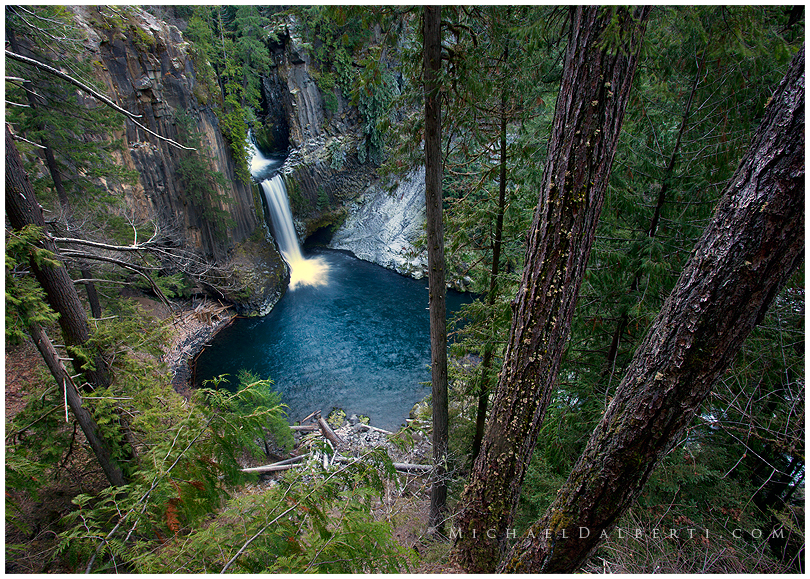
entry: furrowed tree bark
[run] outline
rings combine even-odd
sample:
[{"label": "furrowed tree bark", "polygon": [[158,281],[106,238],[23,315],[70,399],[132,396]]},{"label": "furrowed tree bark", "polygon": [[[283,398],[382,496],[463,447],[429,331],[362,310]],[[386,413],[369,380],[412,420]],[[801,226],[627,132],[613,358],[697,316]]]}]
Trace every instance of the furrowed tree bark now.
[{"label": "furrowed tree bark", "polygon": [[575,572],[635,500],[656,465],[681,441],[688,426],[715,382],[729,366],[751,330],[762,320],[769,306],[804,257],[804,51],[802,47],[775,94],[750,147],[728,185],[711,223],[704,233],[676,285],[636,353],[614,397],[563,488],[544,516],[516,543],[501,567],[502,572]]},{"label": "furrowed tree bark", "polygon": [[441,6],[424,6],[424,73],[425,111],[425,172],[426,224],[428,252],[429,311],[430,323],[433,430],[432,437],[434,468],[432,472],[429,526],[441,533],[445,514],[447,493],[446,480],[446,461],[448,445],[448,392],[444,249],[442,202],[441,110],[440,97],[441,35]]},{"label": "furrowed tree bark", "polygon": [[[73,366],[76,372],[84,375],[86,381],[94,388],[110,386],[110,379],[107,364],[101,355],[88,353],[91,349],[89,342],[90,334],[88,318],[72,280],[64,266],[57,267],[41,266],[32,261],[31,266],[36,278],[45,291],[48,302],[55,311],[59,313],[59,322],[66,345],[73,359]],[[6,169],[5,173],[6,185],[6,212],[10,225],[15,229],[21,229],[27,225],[31,225],[46,228],[41,206],[37,202],[32,188],[7,124],[5,142],[6,146]],[[46,232],[42,241],[42,248],[58,255],[58,248]]]},{"label": "furrowed tree bark", "polygon": [[638,7],[632,14],[625,8],[571,7],[570,37],[539,200],[532,225],[521,287],[513,303],[513,322],[487,429],[454,525],[456,538],[454,559],[469,572],[489,572],[495,569],[516,507],[525,474],[554,385],[569,332],[577,296],[592,246],[649,10]]}]

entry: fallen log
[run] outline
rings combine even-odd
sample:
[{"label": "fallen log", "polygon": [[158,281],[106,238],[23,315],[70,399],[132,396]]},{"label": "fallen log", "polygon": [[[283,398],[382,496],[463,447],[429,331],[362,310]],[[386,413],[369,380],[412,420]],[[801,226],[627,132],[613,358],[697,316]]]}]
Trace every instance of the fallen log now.
[{"label": "fallen log", "polygon": [[252,467],[241,469],[241,472],[250,473],[256,473],[280,471],[289,469],[301,465],[293,464],[301,461],[309,455],[305,454],[303,455],[297,456],[270,464],[256,467]]},{"label": "fallen log", "polygon": [[[428,473],[434,468],[430,465],[425,465],[409,463],[398,463],[392,463],[395,469],[399,472],[403,472],[407,473],[411,472],[416,473]],[[357,459],[348,458],[341,456],[336,456],[334,461],[346,464],[356,461]]]},{"label": "fallen log", "polygon": [[315,417],[316,415],[320,415],[320,411],[319,410],[315,410],[317,411],[314,411],[309,415],[307,417],[300,421],[301,423],[302,424],[306,422],[311,418]]},{"label": "fallen log", "polygon": [[425,465],[406,463],[393,463],[394,468],[398,471],[403,472],[418,472],[427,473],[431,471],[433,467],[430,465]]},{"label": "fallen log", "polygon": [[284,464],[282,465],[267,465],[256,467],[245,468],[241,469],[241,472],[246,473],[263,473],[281,471],[288,470],[302,465],[298,464]]},{"label": "fallen log", "polygon": [[323,417],[318,414],[317,417],[317,422],[320,429],[325,438],[326,438],[335,444],[338,445],[342,444],[342,441],[335,433]]},{"label": "fallen log", "polygon": [[289,428],[294,431],[314,431],[319,430],[319,426],[315,424],[310,424],[306,425],[293,425]]},{"label": "fallen log", "polygon": [[357,428],[373,431],[379,432],[391,436],[395,434],[393,432],[376,427],[367,424],[359,423]]}]

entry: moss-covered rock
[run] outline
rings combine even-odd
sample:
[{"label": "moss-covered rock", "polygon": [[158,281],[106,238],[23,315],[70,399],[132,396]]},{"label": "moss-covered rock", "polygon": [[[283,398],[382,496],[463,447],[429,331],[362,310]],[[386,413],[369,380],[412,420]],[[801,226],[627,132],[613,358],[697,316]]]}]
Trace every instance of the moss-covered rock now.
[{"label": "moss-covered rock", "polygon": [[231,254],[227,267],[232,269],[236,290],[225,295],[225,299],[233,302],[241,315],[266,315],[283,295],[289,280],[289,274],[286,264],[272,242],[266,239],[262,228],[257,228],[253,235],[235,248]]},{"label": "moss-covered rock", "polygon": [[330,412],[327,418],[327,422],[333,429],[337,429],[341,427],[344,423],[346,419],[346,413],[342,408],[334,407]]}]

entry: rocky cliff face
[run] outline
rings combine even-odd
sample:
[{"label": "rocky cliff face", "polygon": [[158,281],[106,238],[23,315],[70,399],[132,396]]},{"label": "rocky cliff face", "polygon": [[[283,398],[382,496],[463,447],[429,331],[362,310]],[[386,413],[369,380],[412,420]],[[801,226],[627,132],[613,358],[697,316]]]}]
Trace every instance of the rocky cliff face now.
[{"label": "rocky cliff face", "polygon": [[419,279],[427,274],[427,259],[426,252],[417,248],[424,233],[425,207],[424,202],[424,167],[411,172],[399,182],[395,190],[391,191],[379,182],[367,190],[348,205],[348,216],[332,238],[330,247],[350,251],[359,258]]},{"label": "rocky cliff face", "polygon": [[[347,101],[338,89],[334,89],[335,111],[326,111],[322,94],[315,81],[319,73],[301,44],[295,20],[290,20],[273,51],[276,68],[264,86],[283,88],[273,94],[281,100],[289,131],[290,151],[282,169],[299,238],[303,240],[322,228],[333,232],[329,247],[349,251],[359,258],[419,279],[427,274],[427,256],[421,245],[425,219],[424,182],[424,167],[402,174],[393,184],[381,180],[373,166],[360,163],[356,149],[363,139],[359,114]],[[472,283],[462,268],[451,268],[446,274],[449,286],[465,292]]]},{"label": "rocky cliff face", "polygon": [[331,101],[337,105],[329,111],[322,93],[315,80],[319,73],[302,44],[298,31],[299,23],[291,17],[279,32],[280,42],[270,46],[275,67],[263,83],[265,114],[262,118],[264,139],[259,144],[270,150],[270,143],[282,142],[278,135],[278,127],[286,127],[288,148],[286,162],[282,168],[299,237],[305,239],[319,229],[333,227],[345,217],[344,205],[362,193],[378,179],[374,167],[358,162],[356,150],[359,139],[359,115],[337,88],[333,90]]},{"label": "rocky cliff face", "polygon": [[[181,33],[178,29],[135,7],[127,7],[122,21],[112,23],[93,6],[71,6],[77,25],[86,32],[85,50],[96,66],[96,77],[106,85],[108,94],[123,108],[141,116],[140,122],[151,130],[170,139],[178,140],[177,117],[181,112],[191,119],[191,130],[199,134],[201,145],[199,153],[209,160],[212,170],[220,172],[228,182],[213,205],[229,214],[229,223],[218,227],[205,217],[206,208],[186,190],[178,174],[179,162],[185,153],[147,133],[127,120],[124,138],[126,146],[119,160],[127,167],[137,170],[140,176],[138,185],[122,187],[126,205],[140,218],[157,220],[160,225],[178,234],[186,246],[221,264],[227,264],[236,249],[262,226],[261,206],[256,201],[251,184],[239,181],[235,174],[235,164],[229,147],[222,137],[214,110],[198,101],[194,66]],[[278,287],[267,288],[265,283],[257,282],[258,294],[224,296],[238,302],[265,303],[277,300]],[[271,247],[271,256],[264,256],[256,266],[256,275],[263,271],[268,279],[277,280],[284,266],[275,249]],[[253,278],[249,265],[240,259],[243,274]]]}]

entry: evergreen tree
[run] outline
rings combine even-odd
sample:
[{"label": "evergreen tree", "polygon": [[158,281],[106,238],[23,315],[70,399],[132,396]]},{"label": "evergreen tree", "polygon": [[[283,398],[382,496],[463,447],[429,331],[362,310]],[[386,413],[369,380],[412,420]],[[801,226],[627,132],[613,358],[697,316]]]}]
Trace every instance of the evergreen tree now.
[{"label": "evergreen tree", "polygon": [[440,82],[441,60],[441,6],[431,6],[424,9],[424,33],[425,153],[425,183],[426,225],[428,252],[429,307],[430,317],[432,402],[433,413],[432,438],[434,463],[431,478],[430,526],[440,531],[443,527],[447,492],[446,469],[448,441],[448,392],[444,244],[442,209],[442,167],[441,134],[442,127]]},{"label": "evergreen tree", "polygon": [[[91,390],[107,388],[110,379],[106,360],[99,355],[93,355],[89,347],[89,326],[84,308],[65,268],[57,262],[44,260],[39,252],[34,251],[29,255],[31,267],[53,310],[59,314],[59,320],[73,365],[79,376],[84,375]],[[36,315],[31,315],[30,308],[20,312],[27,324],[31,336],[49,367],[57,384],[65,391],[65,398],[76,416],[102,467],[111,485],[120,486],[126,483],[124,473],[113,457],[116,453],[113,445],[98,434],[98,425],[83,405],[73,379],[67,374],[58,355],[42,329]],[[20,235],[28,227],[35,227],[44,232],[44,221],[41,208],[38,204],[10,132],[6,124],[5,144],[6,148],[6,214],[13,229]],[[42,249],[55,256],[56,246],[44,233],[41,241]]]},{"label": "evergreen tree", "polygon": [[[517,505],[525,471],[553,389],[568,336],[579,286],[582,282],[608,180],[649,8],[636,11],[579,8],[571,10],[570,36],[541,194],[530,235],[524,277],[514,305],[512,328],[486,434],[463,497],[457,522],[460,532],[455,544],[457,561],[469,571],[491,571],[498,563],[500,552]],[[495,538],[473,537],[472,529],[491,529]]]},{"label": "evergreen tree", "polygon": [[[765,317],[768,307],[804,258],[804,49],[800,50],[777,92],[749,149],[730,182],[713,219],[631,363],[608,408],[567,481],[544,516],[524,536],[504,560],[501,570],[516,572],[574,572],[635,499],[657,464],[681,439],[694,413],[741,347],[749,332]],[[562,531],[586,528],[589,534],[575,541],[560,540]]]},{"label": "evergreen tree", "polygon": [[[475,290],[485,294],[485,298],[464,311],[460,316],[465,322],[459,333],[465,337],[463,349],[482,356],[474,388],[478,401],[470,460],[477,455],[483,435],[491,382],[497,373],[495,365],[505,338],[494,319],[509,316],[505,296],[514,292],[514,283],[501,278],[501,261],[505,261],[507,272],[522,259],[522,237],[528,225],[518,209],[524,202],[519,198],[515,172],[517,166],[528,161],[529,153],[524,147],[529,119],[543,117],[543,91],[551,78],[540,64],[553,56],[544,49],[529,50],[526,38],[536,39],[551,11],[545,8],[492,6],[484,8],[459,8],[448,12],[453,18],[447,25],[452,34],[448,60],[450,110],[446,116],[447,131],[446,196],[448,205],[447,230],[449,258],[456,268],[469,264],[456,275],[472,275]],[[512,208],[507,220],[507,208]]]},{"label": "evergreen tree", "polygon": [[[784,72],[796,34],[786,26],[788,14],[780,8],[710,7],[655,9],[647,37],[657,50],[645,51],[634,86],[639,96],[630,102],[596,242],[573,322],[570,344],[560,372],[559,387],[552,400],[529,471],[518,528],[538,518],[549,505],[611,399],[631,357],[681,271],[748,141],[774,86]],[[753,375],[772,375],[774,389],[789,388],[795,378],[776,380],[770,369],[779,367],[796,352],[789,348],[786,356],[746,349],[746,361],[735,364],[724,381],[723,396],[713,393],[691,426],[691,443],[661,462],[640,497],[632,525],[661,523],[661,512],[667,512],[664,520],[677,528],[676,520],[689,520],[716,535],[725,535],[723,512],[734,512],[750,526],[770,524],[770,516],[757,513],[751,497],[768,495],[771,482],[760,488],[770,472],[760,479],[742,467],[766,449],[746,450],[751,441],[772,438],[766,425],[772,414],[759,404],[744,419],[735,403],[758,395]],[[738,441],[718,430],[726,416],[732,429],[743,422],[754,428]],[[799,402],[793,397],[787,405],[776,396],[761,393],[792,417]],[[673,496],[689,487],[690,501],[673,501]],[[710,424],[700,416],[713,416],[721,422]]]}]

